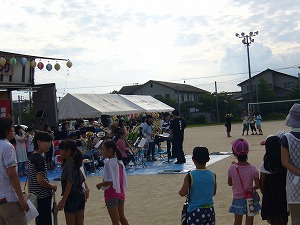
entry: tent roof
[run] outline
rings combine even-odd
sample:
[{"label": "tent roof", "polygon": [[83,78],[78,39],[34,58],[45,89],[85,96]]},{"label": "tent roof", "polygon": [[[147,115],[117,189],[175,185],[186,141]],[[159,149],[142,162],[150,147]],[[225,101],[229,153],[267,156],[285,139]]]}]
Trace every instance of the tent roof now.
[{"label": "tent roof", "polygon": [[61,120],[65,119],[86,118],[92,118],[99,117],[102,115],[123,115],[136,113],[151,112],[163,112],[170,111],[174,110],[174,109],[150,96],[127,95],[109,94],[69,94],[69,93],[61,99],[58,103],[58,118]]},{"label": "tent roof", "polygon": [[175,109],[162,102],[156,99],[151,96],[145,95],[121,95],[121,96],[137,105],[145,110],[145,112],[169,112],[174,110]]}]

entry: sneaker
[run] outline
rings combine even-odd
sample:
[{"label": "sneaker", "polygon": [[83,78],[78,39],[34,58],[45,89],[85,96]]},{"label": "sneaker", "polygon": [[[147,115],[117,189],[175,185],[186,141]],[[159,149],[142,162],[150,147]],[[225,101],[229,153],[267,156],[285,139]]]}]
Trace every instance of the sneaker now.
[{"label": "sneaker", "polygon": [[156,161],[158,160],[154,157],[152,157],[152,161]]}]

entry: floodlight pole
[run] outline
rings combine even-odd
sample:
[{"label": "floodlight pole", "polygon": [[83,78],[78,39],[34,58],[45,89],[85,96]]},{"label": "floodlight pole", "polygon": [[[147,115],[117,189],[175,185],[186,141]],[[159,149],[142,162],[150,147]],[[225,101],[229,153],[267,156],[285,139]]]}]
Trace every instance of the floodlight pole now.
[{"label": "floodlight pole", "polygon": [[242,41],[242,43],[246,46],[247,50],[248,67],[249,79],[250,98],[250,102],[251,104],[253,100],[252,97],[252,88],[251,73],[250,58],[249,47],[252,42],[254,42],[254,40],[255,39],[251,38],[257,35],[258,35],[258,31],[254,32],[251,31],[248,35],[244,35],[246,34],[243,32],[240,34],[236,33],[236,37],[244,39]]}]

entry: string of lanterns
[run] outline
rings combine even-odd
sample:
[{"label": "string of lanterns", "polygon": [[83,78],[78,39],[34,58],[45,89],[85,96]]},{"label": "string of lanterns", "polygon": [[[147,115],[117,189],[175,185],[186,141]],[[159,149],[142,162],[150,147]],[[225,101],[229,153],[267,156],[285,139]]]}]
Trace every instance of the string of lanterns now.
[{"label": "string of lanterns", "polygon": [[[44,63],[42,62],[41,61],[37,63],[35,60],[31,60],[30,62],[30,66],[33,68],[37,67],[38,68],[41,70],[44,68]],[[8,63],[13,66],[15,66],[17,63],[17,59],[13,57],[11,58],[10,58]],[[20,62],[22,66],[25,66],[27,63],[27,58],[23,57],[18,61]],[[7,63],[7,61],[2,55],[0,58],[0,65],[3,66]],[[47,66],[46,64],[46,69],[49,71],[51,71],[53,67],[52,64],[49,63],[49,60]],[[56,71],[60,70],[61,66],[60,64],[56,62],[54,66],[54,67]],[[69,59],[66,63],[66,65],[69,69],[70,68],[72,67],[72,63]]]}]

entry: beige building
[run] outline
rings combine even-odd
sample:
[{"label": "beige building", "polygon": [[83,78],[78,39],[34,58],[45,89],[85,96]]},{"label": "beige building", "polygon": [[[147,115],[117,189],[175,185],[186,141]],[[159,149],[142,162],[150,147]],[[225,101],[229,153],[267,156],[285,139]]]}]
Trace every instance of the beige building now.
[{"label": "beige building", "polygon": [[186,84],[175,83],[160,81],[149,80],[149,81],[143,84],[139,85],[126,86],[122,87],[118,93],[120,94],[129,95],[149,95],[153,97],[161,97],[173,99],[179,102],[180,103],[192,101],[196,101],[201,94],[209,93],[209,92],[193,86]]}]

